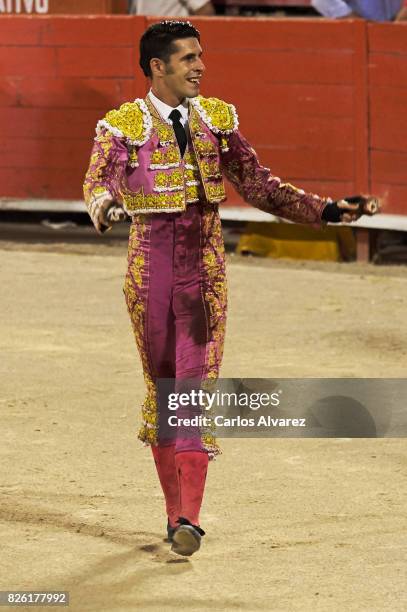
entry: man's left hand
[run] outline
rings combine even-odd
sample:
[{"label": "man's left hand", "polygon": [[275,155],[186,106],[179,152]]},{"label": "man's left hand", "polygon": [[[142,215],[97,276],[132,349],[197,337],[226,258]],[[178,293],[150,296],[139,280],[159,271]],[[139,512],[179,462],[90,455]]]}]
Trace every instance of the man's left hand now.
[{"label": "man's left hand", "polygon": [[322,216],[323,220],[334,223],[342,222],[343,223],[350,223],[356,221],[363,215],[367,215],[371,216],[379,212],[379,204],[377,199],[372,196],[366,196],[360,195],[347,198],[328,204],[324,210]]}]

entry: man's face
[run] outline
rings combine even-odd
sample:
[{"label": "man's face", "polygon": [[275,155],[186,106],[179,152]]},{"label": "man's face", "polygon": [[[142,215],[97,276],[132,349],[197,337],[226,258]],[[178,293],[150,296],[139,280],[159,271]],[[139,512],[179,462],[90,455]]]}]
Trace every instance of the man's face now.
[{"label": "man's face", "polygon": [[180,100],[186,97],[194,97],[199,94],[200,80],[205,70],[205,67],[201,59],[202,49],[197,38],[192,38],[178,39],[173,43],[177,50],[171,55],[168,63],[164,64],[163,75],[163,85],[176,97]]}]

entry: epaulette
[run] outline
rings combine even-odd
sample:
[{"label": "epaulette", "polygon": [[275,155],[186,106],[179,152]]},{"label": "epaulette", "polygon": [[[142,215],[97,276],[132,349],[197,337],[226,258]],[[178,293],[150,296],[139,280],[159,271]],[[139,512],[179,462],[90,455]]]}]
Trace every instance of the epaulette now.
[{"label": "epaulette", "polygon": [[234,106],[214,97],[206,98],[202,96],[198,96],[189,100],[199,114],[201,118],[211,130],[215,133],[223,135],[228,134],[236,130],[239,124],[237,112]]},{"label": "epaulette", "polygon": [[137,99],[132,102],[128,102],[124,104],[117,110],[115,109],[108,112],[104,118],[98,122],[95,133],[99,134],[102,128],[106,129],[115,136],[125,139],[127,143],[132,145],[141,146],[146,143],[150,136],[152,128],[152,119],[144,99]]}]

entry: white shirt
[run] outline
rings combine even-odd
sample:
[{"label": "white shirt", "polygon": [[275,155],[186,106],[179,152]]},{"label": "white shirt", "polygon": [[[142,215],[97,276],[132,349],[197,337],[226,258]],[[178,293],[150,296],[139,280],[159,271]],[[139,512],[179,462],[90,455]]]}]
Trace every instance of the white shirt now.
[{"label": "white shirt", "polygon": [[208,0],[131,0],[129,13],[143,15],[158,15],[184,17],[192,14],[206,4]]},{"label": "white shirt", "polygon": [[[162,101],[154,95],[154,94],[150,89],[148,95],[152,103],[157,110],[161,116],[168,124],[172,125],[172,121],[169,117],[170,113],[174,110],[174,107],[170,106]],[[188,99],[185,99],[183,103],[175,107],[181,114],[181,118],[180,120],[185,129],[188,124],[188,116],[189,110]]]}]

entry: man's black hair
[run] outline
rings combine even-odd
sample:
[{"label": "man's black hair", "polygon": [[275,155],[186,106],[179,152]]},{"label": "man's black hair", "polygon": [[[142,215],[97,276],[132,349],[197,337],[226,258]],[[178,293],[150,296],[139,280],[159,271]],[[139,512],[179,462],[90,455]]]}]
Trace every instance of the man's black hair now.
[{"label": "man's black hair", "polygon": [[168,64],[170,55],[176,51],[176,47],[174,41],[178,39],[195,37],[200,41],[200,32],[188,21],[183,21],[167,20],[152,25],[145,31],[140,40],[140,66],[145,76],[152,77],[150,62],[152,58],[158,58]]}]

